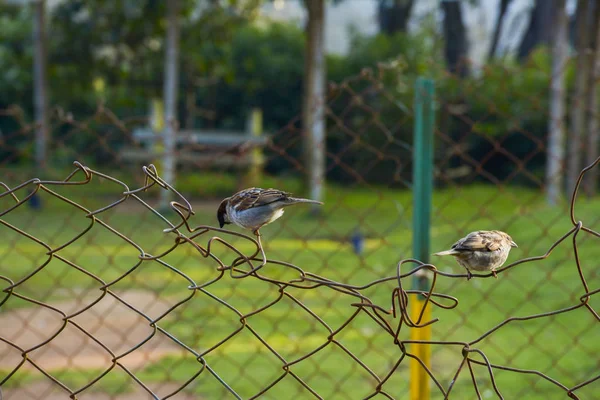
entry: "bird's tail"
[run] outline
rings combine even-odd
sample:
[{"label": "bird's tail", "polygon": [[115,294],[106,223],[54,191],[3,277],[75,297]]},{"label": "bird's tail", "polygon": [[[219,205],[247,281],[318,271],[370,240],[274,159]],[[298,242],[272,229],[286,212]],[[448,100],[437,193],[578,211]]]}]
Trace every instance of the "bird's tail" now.
[{"label": "bird's tail", "polygon": [[448,250],[435,253],[432,255],[439,256],[455,255],[459,254],[459,252],[453,249],[449,250]]},{"label": "bird's tail", "polygon": [[315,204],[319,205],[323,205],[323,203],[319,201],[308,199],[303,198],[299,198],[289,197],[285,205],[291,205],[301,203]]}]

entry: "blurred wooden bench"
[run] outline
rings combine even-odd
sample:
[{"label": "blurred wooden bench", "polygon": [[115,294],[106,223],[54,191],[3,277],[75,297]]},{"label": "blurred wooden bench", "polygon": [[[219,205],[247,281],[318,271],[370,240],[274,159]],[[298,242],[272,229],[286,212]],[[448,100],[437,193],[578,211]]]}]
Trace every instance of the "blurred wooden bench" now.
[{"label": "blurred wooden bench", "polygon": [[[176,138],[176,161],[178,165],[189,164],[199,167],[210,167],[244,169],[259,163],[262,167],[262,159],[257,159],[256,153],[251,150],[257,149],[261,150],[267,144],[268,138],[264,136],[257,136],[243,132],[213,131],[179,131]],[[125,146],[119,150],[119,156],[123,161],[148,163],[158,161],[162,156],[162,136],[153,132],[150,128],[137,128],[132,132],[132,137],[136,145],[132,146]]]},{"label": "blurred wooden bench", "polygon": [[[262,150],[267,144],[269,139],[262,131],[262,112],[256,108],[251,114],[245,131],[205,130],[181,130],[177,132],[176,137],[175,159],[177,166],[189,165],[195,168],[211,168],[245,170],[248,174],[238,174],[239,179],[246,176],[255,182],[249,182],[252,184],[259,180],[264,162]],[[160,161],[164,154],[162,150],[163,144],[162,130],[149,127],[140,127],[133,130],[132,134],[133,144],[121,148],[118,152],[118,156],[123,162],[148,163],[155,163],[160,168]]]}]

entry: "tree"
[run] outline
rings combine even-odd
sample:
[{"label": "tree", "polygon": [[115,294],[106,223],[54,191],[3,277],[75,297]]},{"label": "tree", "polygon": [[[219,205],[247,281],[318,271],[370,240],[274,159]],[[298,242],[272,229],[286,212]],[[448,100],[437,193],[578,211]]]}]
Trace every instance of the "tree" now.
[{"label": "tree", "polygon": [[442,0],[441,4],[444,16],[443,23],[443,29],[445,40],[445,48],[444,53],[448,68],[450,72],[461,77],[467,76],[469,71],[467,63],[468,45],[465,26],[462,15],[461,3],[453,0]]},{"label": "tree", "polygon": [[559,5],[564,0],[535,0],[535,4],[530,16],[530,20],[525,34],[520,44],[517,54],[518,60],[524,60],[531,52],[534,48],[541,44],[551,44],[553,35],[552,34],[555,30],[556,26],[553,25],[553,10],[560,9]]},{"label": "tree", "polygon": [[47,162],[49,131],[48,110],[46,58],[47,52],[46,48],[47,40],[45,17],[45,0],[38,0],[33,3],[34,9],[33,38],[34,48],[34,103],[36,127],[36,135],[35,158],[37,167],[43,170],[46,166]]},{"label": "tree", "polygon": [[[325,178],[325,155],[326,151],[325,140],[325,83],[326,71],[325,66],[324,33],[325,9],[324,0],[304,0],[308,15],[306,30],[307,36],[305,66],[305,83],[303,101],[303,127],[305,138],[304,142],[305,164],[308,170],[307,181],[307,186],[310,190],[310,198],[317,200],[323,200],[323,189]],[[314,212],[318,212],[318,207],[313,207]]]},{"label": "tree", "polygon": [[567,173],[567,195],[573,192],[576,182],[578,176],[582,167],[582,155],[583,151],[582,140],[585,131],[586,105],[587,101],[586,90],[588,83],[588,76],[591,66],[588,60],[590,57],[590,14],[590,0],[578,0],[575,21],[575,47],[577,54],[577,64],[576,69],[578,72],[575,78],[575,88],[574,97],[571,108],[570,120],[571,126],[568,144]]},{"label": "tree", "polygon": [[492,42],[488,54],[488,59],[492,59],[496,53],[500,35],[502,30],[504,21],[504,17],[509,6],[512,0],[500,0],[498,15],[496,21],[492,38]]},{"label": "tree", "polygon": [[[193,17],[183,18],[181,22],[181,80],[186,104],[184,109],[186,129],[194,129],[197,117],[202,117],[202,126],[214,128],[217,116],[215,112],[221,97],[219,83],[226,82],[231,86],[234,82],[238,82],[240,77],[235,75],[235,69],[232,60],[232,43],[237,33],[242,32],[257,15],[258,9],[263,0],[242,1],[228,0],[224,2],[219,0],[210,0],[202,3],[201,9],[191,13]],[[247,116],[247,108],[239,111],[243,116]],[[249,50],[255,53],[260,50],[255,47]],[[249,108],[258,106],[252,103]],[[186,14],[185,8],[182,14]]]},{"label": "tree", "polygon": [[563,181],[562,177],[564,161],[564,142],[565,138],[564,125],[566,103],[565,88],[565,71],[568,59],[568,19],[565,5],[567,0],[555,0],[556,6],[554,20],[555,34],[553,40],[553,51],[550,96],[550,111],[549,132],[547,148],[546,171],[547,200],[550,205],[556,205],[559,200]]},{"label": "tree", "polygon": [[378,4],[377,17],[380,32],[390,35],[399,32],[406,32],[412,9],[414,4],[414,0],[379,0]]},{"label": "tree", "polygon": [[[599,136],[598,108],[599,104],[597,88],[597,84],[600,77],[600,69],[598,53],[600,45],[600,4],[593,2],[594,7],[593,16],[589,31],[590,37],[590,47],[588,59],[588,78],[586,98],[587,130],[586,155],[585,162],[588,164],[592,164],[599,155],[599,147],[600,143]],[[586,194],[591,197],[595,194],[597,189],[598,175],[597,167],[587,172],[584,183],[584,189]]]},{"label": "tree", "polygon": [[[96,107],[96,100],[90,89],[93,81],[98,78],[102,78],[106,85],[107,103],[113,108],[123,106],[138,113],[147,109],[148,103],[147,98],[160,96],[162,85],[163,57],[165,30],[166,2],[151,0],[123,0],[119,2],[72,0],[66,0],[58,3],[52,10],[52,46],[49,56],[49,63],[58,67],[50,69],[50,88],[53,94],[53,102],[74,113],[89,114],[92,109]],[[127,95],[121,96],[124,91]]]},{"label": "tree", "polygon": [[[165,42],[164,98],[165,110],[165,128],[163,134],[164,151],[163,164],[163,179],[174,186],[175,172],[175,153],[176,136],[178,127],[177,106],[179,67],[179,33],[180,29],[179,0],[169,0],[167,3],[167,30]],[[166,207],[170,197],[170,191],[161,191],[161,206]]]}]

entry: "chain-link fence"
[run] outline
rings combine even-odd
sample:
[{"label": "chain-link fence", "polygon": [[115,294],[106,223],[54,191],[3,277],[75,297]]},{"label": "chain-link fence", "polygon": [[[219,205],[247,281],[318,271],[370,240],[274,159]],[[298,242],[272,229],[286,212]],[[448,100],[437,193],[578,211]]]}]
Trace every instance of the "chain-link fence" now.
[{"label": "chain-link fence", "polygon": [[[222,198],[251,183],[302,194],[304,170],[300,119],[261,140],[226,142],[182,140],[177,147],[178,171],[175,183],[160,179],[160,148],[139,131],[150,122],[143,118],[126,119],[101,106],[89,119],[54,110],[46,166],[35,166],[33,148],[36,126],[28,122],[18,108],[2,110],[2,172],[0,274],[4,282],[0,330],[0,383],[5,399],[102,398],[409,398],[409,362],[419,362],[431,379],[432,398],[594,398],[598,375],[595,299],[597,280],[593,262],[598,253],[593,226],[598,221],[594,196],[572,204],[546,205],[544,176],[547,109],[539,100],[544,93],[519,90],[518,82],[504,87],[506,102],[491,102],[487,85],[446,75],[438,80],[435,177],[431,231],[432,252],[445,249],[468,232],[480,229],[506,230],[518,244],[496,280],[487,273],[470,281],[454,260],[432,259],[435,266],[412,260],[413,85],[393,68],[383,67],[330,86],[327,107],[327,193],[322,213],[315,215],[299,206],[261,231],[266,262],[255,239],[238,231],[217,230],[216,209]],[[408,303],[419,298],[429,305],[435,324],[409,312]],[[431,292],[410,289],[412,274],[432,274]],[[428,343],[410,341],[410,331],[429,325],[432,336]],[[417,347],[428,345],[432,353],[430,367],[415,356]],[[159,192],[172,191],[174,204],[161,208]],[[260,173],[248,173],[259,159]],[[492,74],[511,76],[510,69]]]}]

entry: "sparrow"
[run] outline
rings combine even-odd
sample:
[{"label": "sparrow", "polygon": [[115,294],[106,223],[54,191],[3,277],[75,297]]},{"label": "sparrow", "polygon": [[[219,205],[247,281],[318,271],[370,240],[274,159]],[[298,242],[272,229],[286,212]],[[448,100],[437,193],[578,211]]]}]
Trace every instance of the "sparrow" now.
[{"label": "sparrow", "polygon": [[301,203],[317,204],[321,205],[324,203],[314,200],[292,197],[290,193],[271,188],[267,189],[257,188],[253,187],[239,191],[230,197],[225,198],[220,204],[217,213],[217,218],[221,229],[226,224],[235,224],[241,227],[252,231],[255,235],[260,236],[258,230],[265,225],[271,223],[279,218],[283,215],[285,207]]},{"label": "sparrow", "polygon": [[504,232],[496,230],[488,231],[480,231],[472,232],[452,245],[450,250],[443,251],[433,254],[437,256],[445,256],[449,255],[454,256],[459,264],[467,269],[467,280],[472,278],[471,270],[480,271],[491,271],[495,278],[497,278],[495,270],[503,265],[507,258],[512,247],[518,247],[509,235]]}]

